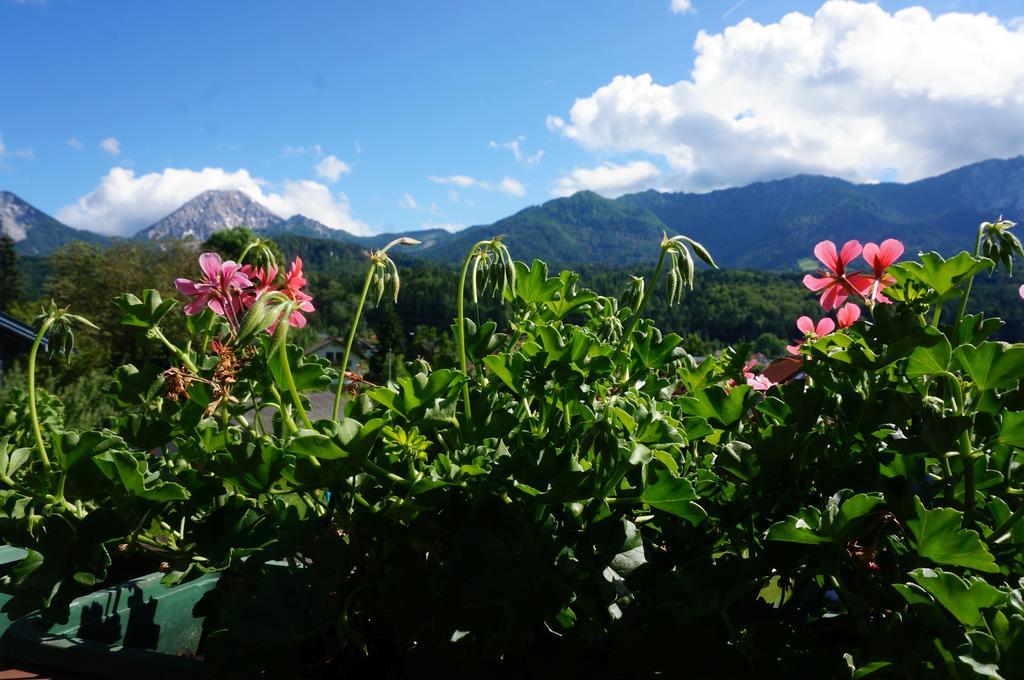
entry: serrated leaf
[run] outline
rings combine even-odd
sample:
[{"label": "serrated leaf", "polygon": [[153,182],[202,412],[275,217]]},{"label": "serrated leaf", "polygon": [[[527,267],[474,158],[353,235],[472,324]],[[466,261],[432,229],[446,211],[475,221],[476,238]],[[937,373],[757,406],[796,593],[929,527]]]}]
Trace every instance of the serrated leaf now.
[{"label": "serrated leaf", "polygon": [[916,517],[905,521],[913,536],[918,554],[937,564],[964,567],[988,573],[997,573],[999,569],[992,554],[988,550],[976,531],[961,528],[962,513],[952,508],[925,509],[919,498],[915,497],[914,502]]}]

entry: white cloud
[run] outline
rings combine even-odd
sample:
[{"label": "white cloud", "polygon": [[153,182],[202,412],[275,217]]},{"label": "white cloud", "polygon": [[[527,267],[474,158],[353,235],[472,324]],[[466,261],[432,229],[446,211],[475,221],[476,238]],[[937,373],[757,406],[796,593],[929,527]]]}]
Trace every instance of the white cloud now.
[{"label": "white cloud", "polygon": [[70,137],[67,141],[67,145],[72,149],[80,151],[84,149],[84,145],[75,137]]},{"label": "white cloud", "polygon": [[401,208],[408,210],[414,210],[418,208],[418,203],[412,195],[407,192],[401,195],[398,203]]},{"label": "white cloud", "polygon": [[692,4],[691,0],[672,0],[670,8],[673,13],[689,13],[696,12]]},{"label": "white cloud", "polygon": [[220,168],[205,168],[198,170],[170,168],[138,176],[130,169],[114,167],[102,178],[98,186],[71,205],[65,207],[58,212],[58,218],[70,225],[112,235],[129,236],[157,221],[204,191],[214,189],[235,189],[243,192],[282,218],[300,213],[333,228],[342,228],[354,233],[364,235],[369,233],[367,225],[353,218],[348,198],[342,194],[333,194],[326,185],[310,180],[287,180],[274,184],[252,176],[245,168],[230,172]]},{"label": "white cloud", "polygon": [[590,190],[611,198],[627,193],[655,188],[662,172],[652,163],[638,160],[622,165],[606,162],[592,168],[575,168],[568,174],[557,179],[551,193],[556,196],[568,196],[582,190]]},{"label": "white cloud", "polygon": [[509,177],[504,177],[498,186],[499,190],[508,195],[520,197],[526,195],[526,188],[518,181]]},{"label": "white cloud", "polygon": [[102,150],[112,156],[117,156],[121,153],[119,141],[113,137],[109,137],[102,140],[99,145]]},{"label": "white cloud", "polygon": [[436,222],[430,221],[425,221],[420,224],[421,229],[442,229],[451,232],[455,232],[465,228],[466,225],[459,223]]},{"label": "white cloud", "polygon": [[13,149],[7,147],[3,139],[3,135],[0,133],[0,158],[7,157],[11,157],[29,160],[35,159],[35,150],[29,147]]},{"label": "white cloud", "polygon": [[351,172],[351,167],[346,163],[333,155],[328,155],[315,165],[315,169],[318,175],[330,182],[337,182],[342,176]]},{"label": "white cloud", "polygon": [[549,115],[547,127],[588,149],[602,152],[647,153],[662,157],[672,168],[671,188],[707,189],[804,172],[824,173],[859,180],[886,175],[906,182],[985,158],[1011,156],[1024,151],[1024,35],[986,14],[951,13],[934,16],[918,6],[890,13],[875,4],[829,0],[811,17],[794,12],[767,26],[747,18],[717,34],[699,33],[695,43],[696,59],[689,78],[665,85],[656,83],[650,75],[619,76],[572,106],[567,120]]},{"label": "white cloud", "polygon": [[298,145],[300,146],[285,145],[282,149],[281,155],[284,157],[299,155],[305,155],[309,154],[318,157],[324,156],[322,148],[318,143],[313,145],[307,146]]},{"label": "white cloud", "polygon": [[448,190],[448,201],[454,203],[458,203],[460,199],[459,194],[456,190]]},{"label": "white cloud", "polygon": [[507,142],[499,143],[495,141],[489,141],[489,148],[508,150],[512,152],[516,161],[530,166],[538,164],[542,159],[545,153],[544,149],[540,149],[533,154],[529,154],[522,149],[522,143],[526,140],[525,136],[520,136],[515,139]]},{"label": "white cloud", "polygon": [[512,177],[505,177],[499,182],[486,181],[463,175],[439,176],[432,175],[427,178],[432,182],[442,185],[452,185],[464,188],[476,187],[488,191],[498,190],[508,195],[517,196],[524,196],[526,192],[524,185]]}]

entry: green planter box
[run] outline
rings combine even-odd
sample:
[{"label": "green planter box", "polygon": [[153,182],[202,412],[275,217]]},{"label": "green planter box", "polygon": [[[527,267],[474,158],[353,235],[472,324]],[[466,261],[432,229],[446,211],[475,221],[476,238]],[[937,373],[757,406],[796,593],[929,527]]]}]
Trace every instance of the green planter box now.
[{"label": "green planter box", "polygon": [[[14,565],[26,555],[26,551],[22,549],[4,545],[0,545],[0,577],[9,575]],[[0,612],[0,634],[1,636],[11,623],[7,615]],[[0,593],[0,610],[11,598],[9,595]]]},{"label": "green planter box", "polygon": [[163,574],[153,573],[76,599],[72,604],[68,623],[47,625],[37,613],[11,623],[0,639],[0,654],[44,665],[112,678],[155,680],[165,678],[203,677],[202,663],[194,658],[199,645],[203,621],[193,617],[192,611],[196,602],[216,584],[218,575],[212,574],[173,588],[164,587],[160,582]]}]

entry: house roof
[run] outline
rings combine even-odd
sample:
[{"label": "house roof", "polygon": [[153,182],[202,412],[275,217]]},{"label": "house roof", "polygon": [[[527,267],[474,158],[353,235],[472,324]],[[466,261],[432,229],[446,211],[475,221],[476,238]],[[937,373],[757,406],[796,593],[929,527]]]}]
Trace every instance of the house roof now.
[{"label": "house roof", "polygon": [[[31,343],[36,338],[36,331],[30,326],[0,311],[0,335],[9,335]],[[41,345],[44,350],[48,349],[48,340],[44,338]]]},{"label": "house roof", "polygon": [[[339,336],[331,336],[329,335],[322,338],[305,349],[305,354],[311,354],[316,352],[331,344],[337,344],[344,347],[347,341],[346,339]],[[365,341],[359,340],[354,345],[352,350],[357,355],[366,358]]]}]

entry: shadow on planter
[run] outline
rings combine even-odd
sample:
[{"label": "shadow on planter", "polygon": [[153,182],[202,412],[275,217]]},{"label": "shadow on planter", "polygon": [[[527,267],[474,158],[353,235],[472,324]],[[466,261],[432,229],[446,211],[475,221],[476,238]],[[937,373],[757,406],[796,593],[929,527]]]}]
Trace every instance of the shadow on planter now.
[{"label": "shadow on planter", "polygon": [[216,584],[218,575],[212,574],[172,588],[160,584],[163,574],[153,573],[76,599],[71,605],[71,614],[67,624],[48,624],[36,613],[11,623],[0,639],[0,653],[22,660],[112,678],[145,679],[203,677],[203,665],[196,657],[202,632],[203,621],[192,614],[195,603]]}]

